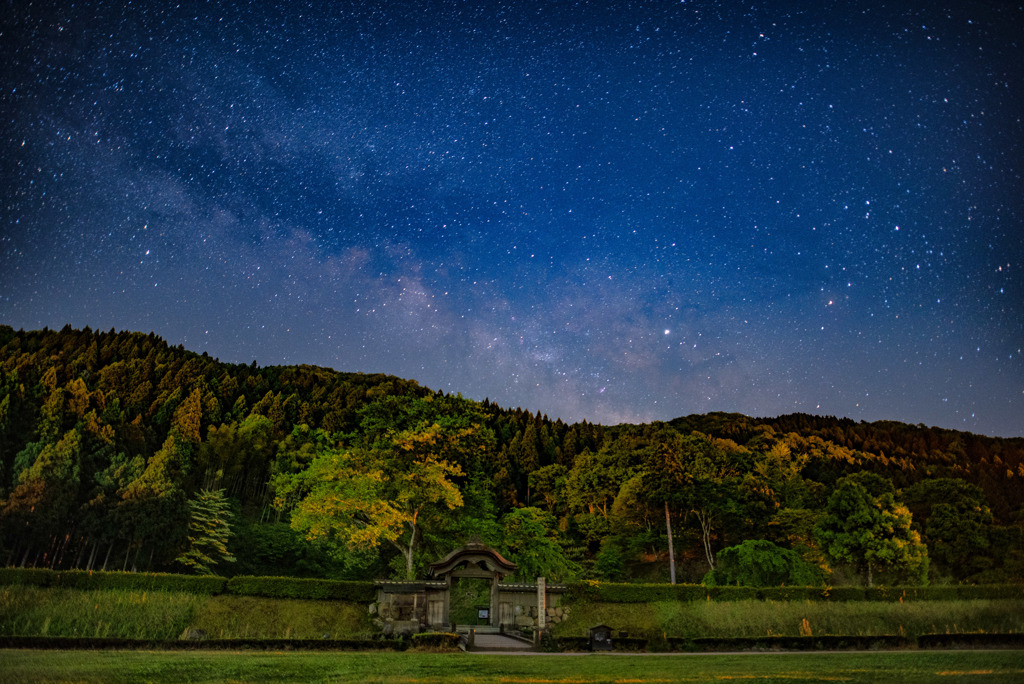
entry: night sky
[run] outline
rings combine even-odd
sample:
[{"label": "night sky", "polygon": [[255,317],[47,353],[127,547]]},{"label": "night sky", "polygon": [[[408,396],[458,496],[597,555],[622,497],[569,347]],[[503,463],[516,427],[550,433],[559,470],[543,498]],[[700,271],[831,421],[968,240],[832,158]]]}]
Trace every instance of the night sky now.
[{"label": "night sky", "polygon": [[2,7],[0,323],[27,329],[74,327],[144,331],[229,362],[314,365],[410,377],[431,388],[575,421],[643,422],[714,410],[768,416],[798,412],[935,425],[1001,436],[1024,435],[1024,7],[994,0],[935,2],[342,2],[310,3],[124,2],[42,3],[13,0]]}]

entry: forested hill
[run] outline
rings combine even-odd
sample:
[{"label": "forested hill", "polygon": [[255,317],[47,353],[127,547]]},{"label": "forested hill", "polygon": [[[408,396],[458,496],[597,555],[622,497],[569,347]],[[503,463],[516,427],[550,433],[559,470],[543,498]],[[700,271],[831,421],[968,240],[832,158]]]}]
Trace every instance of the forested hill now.
[{"label": "forested hill", "polygon": [[900,487],[928,478],[962,478],[983,488],[998,519],[1009,521],[1024,503],[1024,438],[997,438],[954,430],[888,421],[864,422],[803,414],[782,415],[776,418],[754,418],[732,413],[712,413],[704,415],[692,415],[673,420],[670,424],[680,431],[697,431],[745,444],[762,434],[799,435],[802,442],[832,451],[832,458],[846,461],[854,466],[884,474]]},{"label": "forested hill", "polygon": [[[541,415],[433,392],[413,381],[380,374],[344,373],[312,366],[274,367],[226,363],[167,344],[155,334],[75,330],[23,332],[0,325],[0,562],[58,567],[179,569],[201,492],[219,492],[234,511],[230,548],[238,560],[221,564],[216,571],[343,576],[411,572],[473,535],[508,552],[526,571],[620,579],[662,571],[666,552],[665,511],[678,518],[676,557],[699,579],[717,551],[749,539],[764,539],[798,552],[825,568],[829,565],[812,528],[825,515],[830,490],[845,476],[867,470],[879,474],[913,515],[936,569],[960,579],[1014,579],[1019,573],[1024,442],[892,422],[865,423],[805,415],[760,418],[718,413],[647,425],[564,424]],[[424,476],[424,471],[395,471],[418,461],[444,486],[395,532],[360,547],[345,527],[305,519],[303,504],[316,490],[307,475],[332,460],[357,473],[370,467],[367,482],[398,482]],[[950,540],[949,514],[960,529],[970,517],[971,539]],[[410,494],[379,493],[407,504]],[[352,523],[372,528],[362,512]]]}]

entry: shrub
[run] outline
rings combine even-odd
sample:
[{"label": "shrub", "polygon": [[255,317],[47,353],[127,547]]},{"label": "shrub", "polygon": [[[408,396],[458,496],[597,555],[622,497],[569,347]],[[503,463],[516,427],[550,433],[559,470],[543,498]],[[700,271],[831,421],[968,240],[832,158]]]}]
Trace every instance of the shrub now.
[{"label": "shrub", "polygon": [[427,650],[458,650],[461,636],[455,633],[431,632],[412,634],[411,641],[412,648]]},{"label": "shrub", "polygon": [[590,650],[590,641],[588,636],[560,636],[555,638],[555,642],[557,650],[565,652],[577,652]]},{"label": "shrub", "polygon": [[373,582],[364,582],[257,576],[237,576],[227,580],[226,591],[230,594],[279,598],[294,598],[328,600],[338,600],[367,603],[373,601],[376,595]]},{"label": "shrub", "polygon": [[704,584],[721,586],[734,584],[759,587],[780,586],[784,584],[807,585],[819,585],[824,583],[825,577],[824,572],[818,567],[802,558],[796,551],[780,547],[768,540],[746,540],[741,544],[723,549],[717,553],[718,566],[704,576]]},{"label": "shrub", "polygon": [[644,637],[616,637],[612,639],[613,648],[617,651],[640,652],[648,650],[658,652],[662,652],[668,650],[667,642],[660,633],[657,639]]},{"label": "shrub", "polygon": [[917,641],[919,648],[1014,648],[1019,649],[1024,647],[1024,634],[1016,633],[946,633],[942,634],[923,634],[918,637]]}]

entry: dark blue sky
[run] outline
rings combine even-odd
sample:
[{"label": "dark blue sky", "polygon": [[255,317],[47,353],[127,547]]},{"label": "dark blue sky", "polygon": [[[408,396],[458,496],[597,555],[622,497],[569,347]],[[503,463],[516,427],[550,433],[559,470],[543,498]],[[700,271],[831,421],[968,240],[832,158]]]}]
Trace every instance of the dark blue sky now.
[{"label": "dark blue sky", "polygon": [[545,412],[569,421],[637,422],[721,409],[760,416],[797,412],[926,423],[996,435],[1024,435],[1024,93],[1024,8],[969,0],[945,3],[471,2],[188,3],[162,10],[153,3],[8,3],[2,17],[2,235],[0,239],[0,322],[28,329],[66,325],[150,331],[226,361],[317,365],[411,377],[432,388]]}]

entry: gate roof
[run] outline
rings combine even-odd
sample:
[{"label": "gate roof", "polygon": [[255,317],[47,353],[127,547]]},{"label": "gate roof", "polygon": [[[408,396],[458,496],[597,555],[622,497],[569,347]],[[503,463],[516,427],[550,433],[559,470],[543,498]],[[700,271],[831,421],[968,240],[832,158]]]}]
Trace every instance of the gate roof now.
[{"label": "gate roof", "polygon": [[469,563],[475,563],[498,575],[503,576],[510,574],[516,570],[517,565],[501,556],[497,551],[481,543],[471,542],[453,551],[440,561],[430,564],[430,574],[435,577],[443,577],[451,573],[460,566]]}]

